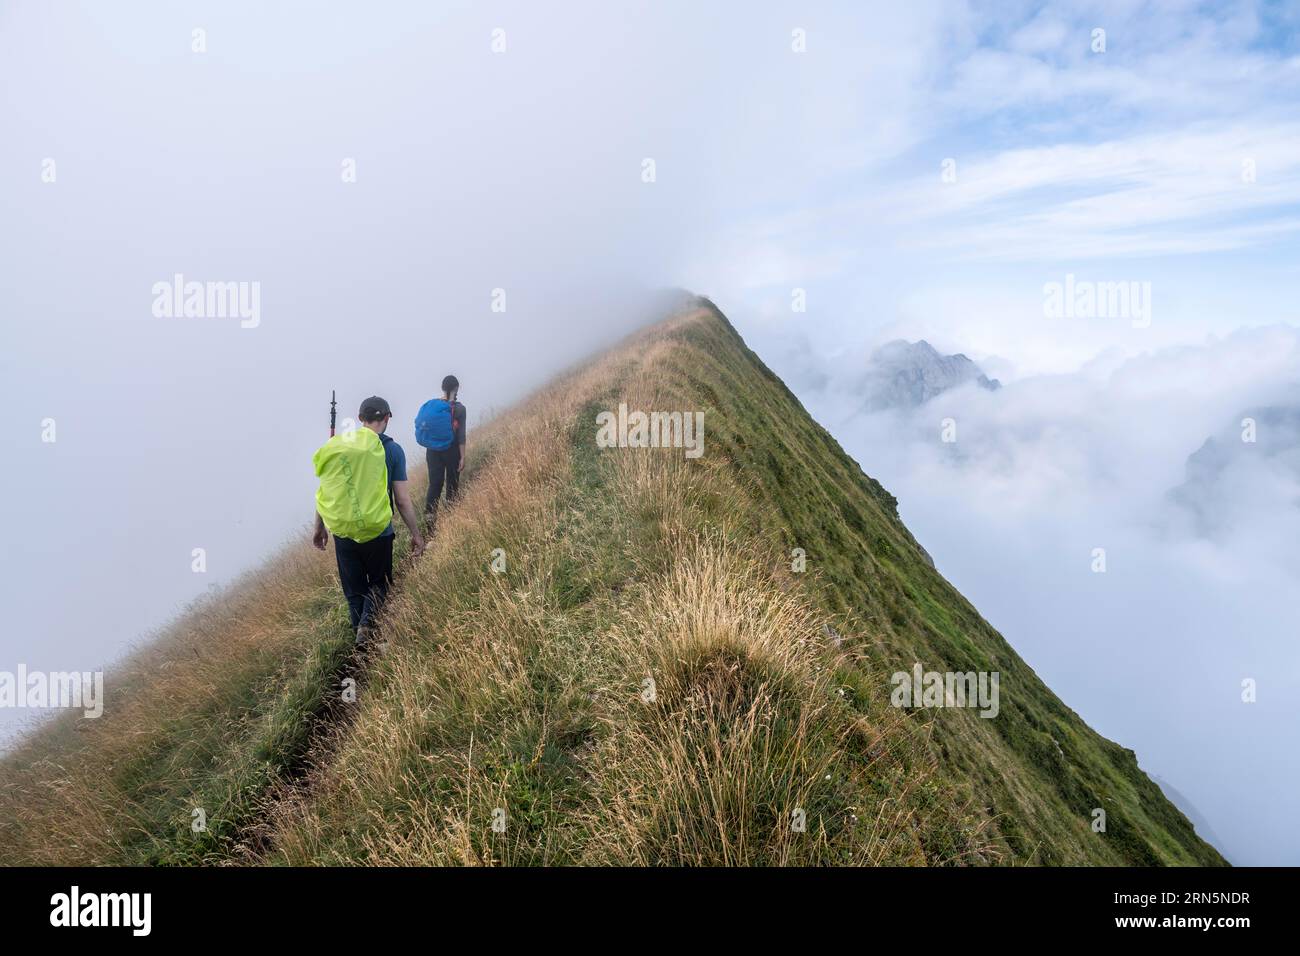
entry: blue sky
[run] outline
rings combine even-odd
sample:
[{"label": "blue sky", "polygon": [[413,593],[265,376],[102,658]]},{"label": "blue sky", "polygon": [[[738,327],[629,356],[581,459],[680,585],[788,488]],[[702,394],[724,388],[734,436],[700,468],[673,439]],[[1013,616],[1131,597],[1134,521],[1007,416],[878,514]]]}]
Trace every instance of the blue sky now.
[{"label": "blue sky", "polygon": [[[845,127],[838,117],[807,132],[806,152],[836,159],[811,177],[791,177],[760,206],[737,210],[718,249],[737,296],[757,304],[774,323],[788,318],[788,287],[802,286],[822,309],[807,332],[838,343],[908,319],[918,293],[1033,314],[1040,302],[1042,282],[1069,272],[1104,279],[1146,279],[1158,285],[1160,312],[1147,335],[1136,336],[1095,329],[1067,352],[1031,334],[1004,352],[1028,370],[1078,364],[1109,344],[1135,351],[1252,324],[1296,319],[1287,290],[1294,281],[1300,213],[1300,61],[1296,56],[1296,8],[1272,4],[909,4],[905,24],[879,23],[867,12],[809,30],[807,58],[834,61],[807,67],[818,74],[817,91],[856,103],[858,122]],[[892,77],[875,98],[874,55],[861,51],[863,35],[914,38],[907,55],[887,58]],[[978,350],[990,344],[955,322],[946,332],[953,346]],[[946,158],[955,161],[956,182],[942,183],[939,169]],[[1105,52],[1093,52],[1093,30],[1105,29]],[[905,96],[890,96],[898,74],[907,76]],[[983,332],[999,320],[985,313],[975,325]],[[854,83],[858,92],[831,93]]]}]

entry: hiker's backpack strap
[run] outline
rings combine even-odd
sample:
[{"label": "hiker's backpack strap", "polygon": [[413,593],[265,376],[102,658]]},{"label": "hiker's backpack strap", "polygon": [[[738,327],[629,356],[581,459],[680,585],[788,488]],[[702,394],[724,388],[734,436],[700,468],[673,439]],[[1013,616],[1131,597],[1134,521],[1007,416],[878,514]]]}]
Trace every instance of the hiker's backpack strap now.
[{"label": "hiker's backpack strap", "polygon": [[385,434],[379,435],[385,455],[385,468],[387,483],[387,487],[390,509],[393,515],[398,514],[395,502],[392,474],[388,467],[388,445],[395,440]]}]

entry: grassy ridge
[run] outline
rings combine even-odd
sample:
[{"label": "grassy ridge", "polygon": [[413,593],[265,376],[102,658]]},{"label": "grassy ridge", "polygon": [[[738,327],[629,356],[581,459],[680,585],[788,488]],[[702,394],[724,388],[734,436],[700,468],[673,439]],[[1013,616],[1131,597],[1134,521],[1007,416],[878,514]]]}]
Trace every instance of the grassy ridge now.
[{"label": "grassy ridge", "polygon": [[[478,432],[464,501],[441,520],[436,544],[405,577],[386,614],[387,653],[372,663],[350,719],[328,738],[311,737],[309,716],[327,708],[347,646],[340,602],[327,563],[297,550],[276,567],[277,588],[251,591],[237,614],[181,622],[164,659],[190,677],[188,697],[141,667],[127,714],[114,706],[91,732],[49,728],[0,767],[0,856],[6,862],[246,862],[253,858],[240,833],[257,826],[259,863],[470,864],[1092,864],[1223,863],[1137,766],[1133,754],[1097,735],[1063,705],[931,565],[896,516],[895,500],[851,460],[708,303],[642,333]],[[965,709],[902,710],[889,706],[889,675],[918,661],[931,670],[999,670],[1001,714],[988,721]],[[705,456],[689,462],[676,450],[596,448],[595,415],[623,401],[631,408],[705,411]],[[49,796],[93,810],[74,841],[43,801]],[[184,666],[185,651],[210,653],[216,637],[225,641],[221,666],[198,675]],[[208,834],[189,832],[189,806],[210,806]],[[808,573],[791,571],[791,549],[807,551]],[[1090,830],[1095,807],[1107,811],[1106,833]],[[91,839],[103,821],[126,838]]]},{"label": "grassy ridge", "polygon": [[[191,863],[230,858],[238,852],[233,840],[240,826],[255,814],[258,797],[307,746],[308,716],[320,708],[348,644],[348,629],[328,582],[326,566],[303,555],[286,554],[270,572],[192,610],[158,640],[108,672],[105,716],[93,722],[68,714],[42,728],[4,760],[0,783],[0,852],[5,863],[51,864],[84,863],[146,864]],[[207,830],[196,833],[191,826],[196,808],[204,813]]]}]

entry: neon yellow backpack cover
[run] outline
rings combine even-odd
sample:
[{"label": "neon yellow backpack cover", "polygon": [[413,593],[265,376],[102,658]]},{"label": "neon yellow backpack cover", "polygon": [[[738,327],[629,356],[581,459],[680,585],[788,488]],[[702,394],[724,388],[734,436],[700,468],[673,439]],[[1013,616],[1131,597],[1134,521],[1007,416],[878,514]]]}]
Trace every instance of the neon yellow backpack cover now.
[{"label": "neon yellow backpack cover", "polygon": [[369,428],[358,427],[353,430],[334,436],[316,451],[313,457],[314,471],[320,482],[316,496],[316,507],[327,529],[335,535],[363,543],[378,537],[392,521],[392,510],[389,498],[386,459],[382,442],[376,433]]}]

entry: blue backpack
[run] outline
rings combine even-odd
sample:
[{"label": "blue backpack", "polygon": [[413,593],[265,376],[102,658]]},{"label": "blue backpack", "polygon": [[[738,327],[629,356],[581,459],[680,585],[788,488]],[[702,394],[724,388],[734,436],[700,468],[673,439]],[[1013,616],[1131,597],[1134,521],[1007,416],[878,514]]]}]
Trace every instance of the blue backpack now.
[{"label": "blue backpack", "polygon": [[423,447],[435,450],[444,450],[450,447],[455,440],[456,427],[453,404],[444,399],[436,398],[425,402],[420,408],[415,420],[415,432],[417,443]]}]

